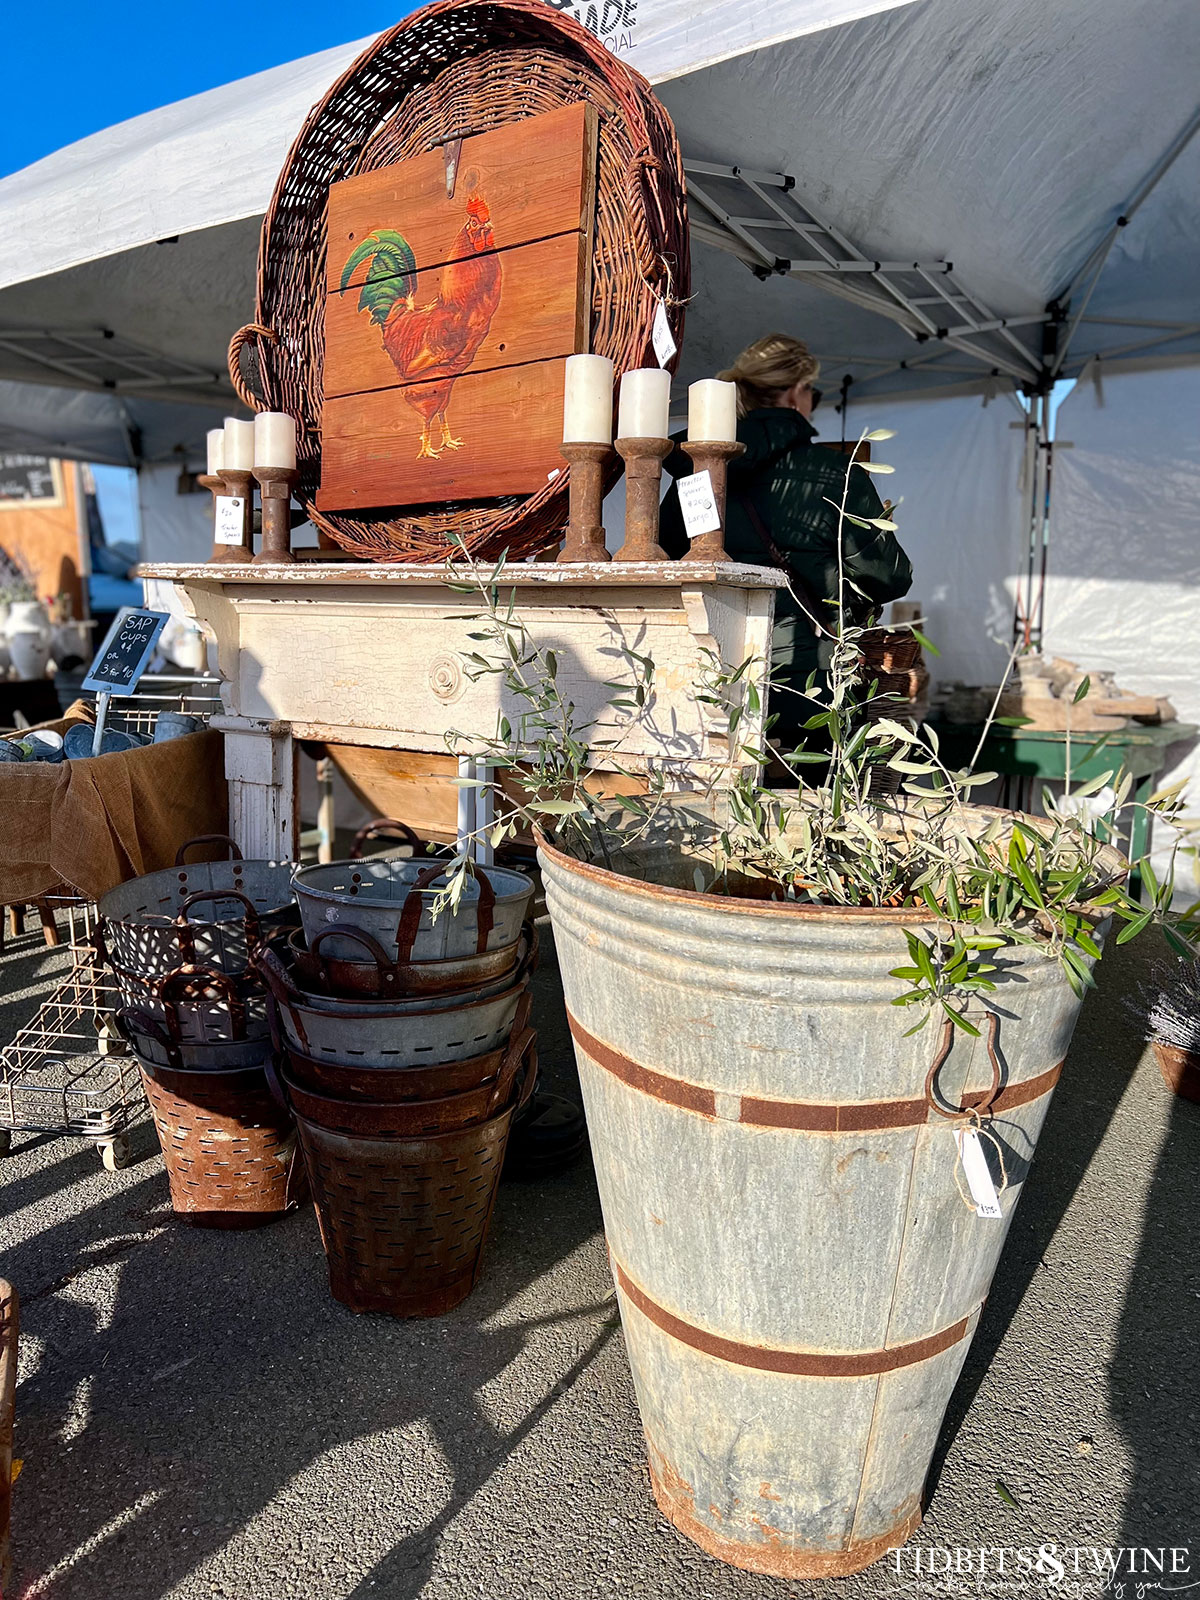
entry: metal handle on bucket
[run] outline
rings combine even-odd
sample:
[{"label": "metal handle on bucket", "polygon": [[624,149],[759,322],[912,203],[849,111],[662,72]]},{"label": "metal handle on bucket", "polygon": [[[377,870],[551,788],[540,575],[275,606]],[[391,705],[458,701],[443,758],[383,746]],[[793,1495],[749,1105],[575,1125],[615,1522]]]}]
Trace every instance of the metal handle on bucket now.
[{"label": "metal handle on bucket", "polygon": [[[422,870],[417,876],[405,900],[396,935],[398,964],[409,962],[424,908],[420,894],[445,873],[445,863],[435,862]],[[477,907],[477,932],[476,955],[484,953],[494,920],[495,889],[484,873],[475,877],[479,887]]]},{"label": "metal handle on bucket", "polygon": [[156,1019],[142,1009],[135,1007],[123,1007],[114,1014],[115,1025],[122,1038],[136,1050],[137,1046],[133,1034],[138,1031],[152,1038],[166,1051],[169,1065],[176,1070],[182,1070],[182,1062],[178,1045]]},{"label": "metal handle on bucket", "polygon": [[413,829],[408,825],[396,819],[380,817],[363,826],[356,834],[349,850],[349,859],[356,860],[361,859],[363,845],[369,840],[379,834],[389,830],[398,832],[410,846],[415,854],[424,848],[423,843]]},{"label": "metal handle on bucket", "polygon": [[489,1118],[506,1106],[517,1071],[524,1064],[526,1069],[519,1097],[514,1109],[514,1113],[522,1109],[532,1093],[537,1074],[536,1031],[529,1026],[519,1030],[515,1030],[496,1077],[485,1115]]},{"label": "metal handle on bucket", "polygon": [[286,1010],[306,1052],[310,1049],[301,1014],[293,1003],[302,999],[300,992],[296,989],[276,952],[265,946],[260,946],[255,953],[254,965],[268,988],[268,1012],[271,1022],[272,1040],[278,1050],[280,1043],[280,1030],[276,1026],[278,1012]]},{"label": "metal handle on bucket", "polygon": [[187,851],[195,845],[211,843],[219,843],[228,846],[231,860],[240,861],[244,859],[240,848],[230,836],[224,834],[215,833],[197,836],[182,844],[178,849],[175,861],[175,866],[182,866]]},{"label": "metal handle on bucket", "polygon": [[178,941],[188,962],[196,962],[195,935],[187,914],[196,903],[229,899],[240,901],[245,911],[243,922],[249,951],[259,943],[261,936],[261,926],[257,912],[252,902],[242,891],[232,888],[199,890],[185,897],[174,921],[178,929]]},{"label": "metal handle on bucket", "polygon": [[197,988],[214,990],[224,998],[229,1008],[231,1040],[236,1042],[245,1040],[245,1006],[231,979],[225,974],[212,969],[198,968],[180,968],[159,980],[155,987],[165,1011],[168,1029],[176,1043],[182,1043],[182,1035],[174,992],[177,988],[183,997],[187,990]]},{"label": "metal handle on bucket", "polygon": [[929,1104],[938,1115],[950,1119],[963,1119],[973,1115],[982,1117],[989,1112],[1001,1088],[1003,1073],[996,1049],[999,1019],[995,1012],[988,1012],[987,1050],[992,1070],[992,1081],[990,1087],[970,1103],[955,1107],[942,1097],[937,1087],[937,1076],[949,1057],[953,1043],[954,1025],[948,1018],[944,1024],[938,1051],[929,1069],[925,1083],[925,1095]]},{"label": "metal handle on bucket", "polygon": [[338,924],[321,929],[310,942],[309,952],[318,959],[326,984],[330,982],[326,960],[320,954],[320,946],[328,937],[346,937],[357,943],[369,952],[373,959],[382,984],[395,985],[398,980],[395,964],[390,960],[382,946],[370,933],[352,926]]}]

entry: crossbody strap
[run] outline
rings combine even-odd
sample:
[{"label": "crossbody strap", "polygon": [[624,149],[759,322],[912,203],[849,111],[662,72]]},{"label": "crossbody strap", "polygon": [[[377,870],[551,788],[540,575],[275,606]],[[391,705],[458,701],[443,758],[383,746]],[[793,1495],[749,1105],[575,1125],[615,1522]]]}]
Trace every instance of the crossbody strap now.
[{"label": "crossbody strap", "polygon": [[817,603],[806,585],[795,570],[784,551],[779,547],[749,494],[741,493],[736,496],[737,501],[745,513],[757,538],[775,565],[786,574],[793,593],[804,611],[815,636],[819,638],[821,631],[816,620],[818,615]]}]

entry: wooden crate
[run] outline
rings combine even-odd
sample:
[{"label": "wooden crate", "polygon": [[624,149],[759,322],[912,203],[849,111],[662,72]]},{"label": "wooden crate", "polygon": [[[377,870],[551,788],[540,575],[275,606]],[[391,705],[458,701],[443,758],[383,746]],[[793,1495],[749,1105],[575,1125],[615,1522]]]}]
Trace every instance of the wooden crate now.
[{"label": "wooden crate", "polygon": [[322,511],[411,506],[537,492],[563,464],[559,453],[564,360],[588,345],[598,127],[595,111],[581,102],[464,140],[454,168],[442,150],[331,185],[326,290],[322,472],[317,504]]}]

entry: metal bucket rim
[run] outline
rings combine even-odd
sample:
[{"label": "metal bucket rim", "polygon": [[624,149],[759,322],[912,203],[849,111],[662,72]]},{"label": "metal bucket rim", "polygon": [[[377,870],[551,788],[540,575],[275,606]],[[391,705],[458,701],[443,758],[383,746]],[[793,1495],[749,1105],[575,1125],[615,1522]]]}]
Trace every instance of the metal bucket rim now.
[{"label": "metal bucket rim", "polygon": [[[317,900],[394,910],[404,897],[374,897],[367,893],[354,894],[322,888],[311,880],[318,874],[327,874],[335,868],[351,868],[358,871],[373,863],[400,868],[415,866],[417,870],[409,875],[415,878],[423,867],[429,864],[417,858],[368,857],[328,863],[320,863],[301,868],[295,872],[292,881],[294,892]],[[486,874],[496,890],[495,904],[498,908],[529,898],[535,887],[528,875],[509,868],[487,867],[476,869]],[[464,899],[472,902],[478,898],[478,887],[471,878],[464,889]],[[438,893],[433,888],[419,891],[422,901],[427,903]],[[514,887],[501,893],[498,880],[512,882]],[[407,882],[401,872],[394,875],[402,886]]]},{"label": "metal bucket rim", "polygon": [[[582,876],[610,890],[639,893],[648,898],[726,912],[732,915],[829,921],[855,920],[902,926],[925,926],[954,925],[951,916],[935,917],[925,908],[827,906],[795,901],[779,901],[738,898],[648,882],[568,855],[550,843],[541,829],[535,826],[534,834],[539,853],[544,853],[560,870]],[[1050,824],[1048,819],[990,806],[960,807],[961,813],[1018,819],[1043,832]],[[1101,855],[1115,879],[1127,875],[1130,863],[1113,845],[1103,845]]]},{"label": "metal bucket rim", "polygon": [[[224,867],[229,869],[230,882],[226,885],[212,884],[213,888],[235,889],[234,868],[244,869],[237,876],[244,882],[247,869],[260,868],[277,869],[294,875],[295,863],[290,861],[263,860],[199,862],[181,866],[164,868],[126,881],[108,890],[98,903],[97,909],[104,920],[113,925],[122,927],[163,926],[157,919],[162,918],[169,927],[175,920],[171,914],[162,912],[114,911],[111,907],[120,903],[135,885],[145,885],[147,893],[155,893],[155,879],[179,898],[186,897],[186,873],[202,868],[214,869]],[[262,917],[289,910],[293,905],[290,876],[287,881],[288,894],[286,898],[269,907],[256,907]],[[194,919],[198,924],[237,924],[244,921],[244,912],[235,918],[198,917]]]},{"label": "metal bucket rim", "polygon": [[[407,1004],[407,1001],[394,1002],[378,1001],[362,1006],[350,1001],[345,1002],[347,1009],[325,1010],[313,1006],[304,999],[297,1001],[289,996],[287,1000],[276,1002],[281,1011],[297,1012],[327,1020],[346,1021],[389,1021],[387,1010],[389,1003]],[[397,1012],[394,1020],[431,1015],[443,1016],[503,1002],[515,995],[519,996],[528,987],[530,975],[526,974],[518,982],[496,994],[481,996],[461,1004],[453,1003],[459,998],[453,994],[427,997],[431,999],[443,999],[451,1003],[433,1007],[429,1011]],[[294,993],[301,996],[306,993],[293,986]],[[337,1001],[331,997],[319,997],[337,1005]]]}]

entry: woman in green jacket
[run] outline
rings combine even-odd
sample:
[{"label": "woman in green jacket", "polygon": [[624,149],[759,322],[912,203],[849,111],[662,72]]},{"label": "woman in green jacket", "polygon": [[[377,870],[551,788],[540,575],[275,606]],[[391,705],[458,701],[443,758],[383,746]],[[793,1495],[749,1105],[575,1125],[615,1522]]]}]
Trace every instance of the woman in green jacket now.
[{"label": "woman in green jacket", "polygon": [[[735,561],[783,567],[793,579],[792,589],[777,590],[771,664],[775,681],[802,693],[812,671],[828,667],[832,645],[805,616],[806,605],[826,630],[835,630],[838,589],[838,508],[845,493],[847,513],[861,520],[886,514],[867,471],[854,467],[846,487],[848,457],[814,442],[816,432],[810,420],[820,394],[814,387],[820,366],[801,341],[775,333],[753,343],[720,378],[738,385],[738,438],[747,452],[730,464],[724,547]],[[910,562],[891,532],[861,527],[846,519],[841,529],[848,618],[860,623],[909,590],[913,576]],[[802,725],[817,709],[797,693],[773,695],[770,713],[777,718],[770,736],[786,751],[800,742]],[[688,546],[674,485],[663,502],[660,541],[670,556],[683,556]],[[666,466],[675,478],[693,470],[689,459],[676,449]]]}]

